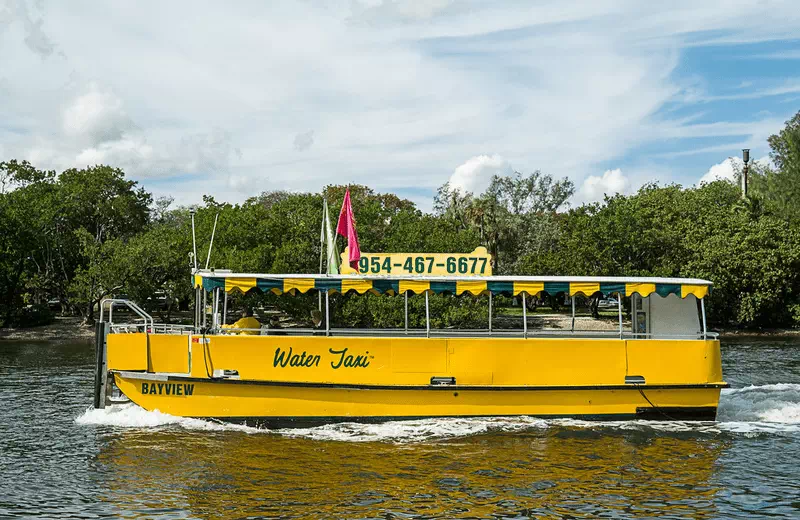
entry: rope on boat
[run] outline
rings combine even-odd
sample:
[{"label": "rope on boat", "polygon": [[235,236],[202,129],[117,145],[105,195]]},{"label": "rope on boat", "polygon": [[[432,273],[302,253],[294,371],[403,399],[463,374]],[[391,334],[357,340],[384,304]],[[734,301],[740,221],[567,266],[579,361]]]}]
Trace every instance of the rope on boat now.
[{"label": "rope on boat", "polygon": [[641,388],[639,384],[633,384],[637,389],[641,395],[651,406],[655,410],[663,415],[666,419],[673,421],[677,420],[667,414],[659,407],[652,402],[645,394]]}]

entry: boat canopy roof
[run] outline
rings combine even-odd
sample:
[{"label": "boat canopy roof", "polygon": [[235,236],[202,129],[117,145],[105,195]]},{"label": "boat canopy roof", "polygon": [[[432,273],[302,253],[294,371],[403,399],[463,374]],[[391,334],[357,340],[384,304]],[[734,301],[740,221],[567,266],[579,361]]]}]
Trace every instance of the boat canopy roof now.
[{"label": "boat canopy roof", "polygon": [[644,277],[486,276],[482,277],[458,276],[390,276],[303,274],[267,274],[235,273],[223,270],[198,270],[194,276],[194,286],[209,291],[219,288],[227,292],[258,290],[277,294],[288,293],[305,293],[311,290],[346,293],[351,292],[395,295],[407,293],[420,294],[424,292],[479,295],[490,293],[494,295],[517,295],[524,293],[529,295],[566,293],[570,295],[582,294],[588,296],[598,293],[647,296],[654,293],[664,297],[673,293],[683,298],[692,295],[701,299],[711,291],[712,282],[699,279]]}]

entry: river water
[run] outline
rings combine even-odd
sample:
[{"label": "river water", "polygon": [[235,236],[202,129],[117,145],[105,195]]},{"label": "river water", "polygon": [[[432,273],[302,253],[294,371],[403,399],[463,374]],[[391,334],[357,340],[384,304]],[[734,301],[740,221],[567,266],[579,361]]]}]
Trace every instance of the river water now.
[{"label": "river water", "polygon": [[733,388],[723,391],[717,423],[595,423],[565,420],[507,419],[444,419],[369,425],[339,425],[300,430],[269,431],[168,416],[127,405],[92,411],[93,349],[91,344],[0,342],[0,517],[279,518],[446,518],[633,517],[704,518],[800,517],[800,340],[739,340],[723,342],[724,375]]}]

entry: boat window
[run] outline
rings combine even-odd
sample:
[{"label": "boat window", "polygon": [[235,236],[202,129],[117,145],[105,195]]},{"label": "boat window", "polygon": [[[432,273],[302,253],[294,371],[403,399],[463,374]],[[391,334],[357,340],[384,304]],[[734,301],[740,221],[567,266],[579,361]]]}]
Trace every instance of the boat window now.
[{"label": "boat window", "polygon": [[687,295],[684,299],[675,294],[670,294],[665,297],[652,295],[645,299],[649,300],[650,328],[650,333],[655,336],[684,336],[701,334],[701,325],[697,310],[698,306],[697,298],[693,295]]},{"label": "boat window", "polygon": [[637,294],[632,295],[632,307],[634,330],[634,334],[647,334],[650,330],[649,316],[650,304],[650,296],[643,298]]}]

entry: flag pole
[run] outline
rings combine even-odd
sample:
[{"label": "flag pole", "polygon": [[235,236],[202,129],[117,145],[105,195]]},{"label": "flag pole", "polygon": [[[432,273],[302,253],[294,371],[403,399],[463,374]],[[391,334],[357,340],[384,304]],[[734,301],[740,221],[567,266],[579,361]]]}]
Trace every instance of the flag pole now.
[{"label": "flag pole", "polygon": [[[323,197],[323,213],[321,221],[320,246],[319,271],[320,275],[323,274],[323,258],[324,254],[323,251],[325,247],[325,227],[326,213],[325,211],[326,201]],[[321,314],[322,311],[322,295],[321,291],[318,291],[318,309]]]}]

